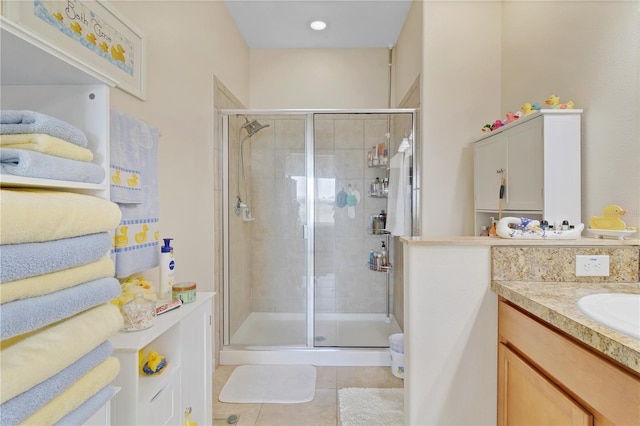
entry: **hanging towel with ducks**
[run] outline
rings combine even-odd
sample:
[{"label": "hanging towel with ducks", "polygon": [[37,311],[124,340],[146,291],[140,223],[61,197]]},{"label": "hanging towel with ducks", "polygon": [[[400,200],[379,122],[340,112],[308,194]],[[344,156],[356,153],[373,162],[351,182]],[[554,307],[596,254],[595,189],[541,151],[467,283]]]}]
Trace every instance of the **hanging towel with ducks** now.
[{"label": "hanging towel with ducks", "polygon": [[110,196],[112,201],[120,203],[138,204],[144,202],[143,184],[149,180],[147,176],[143,176],[141,172],[141,166],[147,159],[149,144],[153,143],[153,137],[150,133],[155,131],[127,114],[122,114],[112,110],[110,116]]},{"label": "hanging towel with ducks", "polygon": [[159,130],[127,114],[112,110],[110,114],[111,124],[111,140],[110,144],[111,162],[111,200],[119,205],[122,215],[122,219],[116,230],[115,245],[111,253],[115,256],[116,278],[126,278],[133,274],[159,266],[159,212],[157,150]]}]

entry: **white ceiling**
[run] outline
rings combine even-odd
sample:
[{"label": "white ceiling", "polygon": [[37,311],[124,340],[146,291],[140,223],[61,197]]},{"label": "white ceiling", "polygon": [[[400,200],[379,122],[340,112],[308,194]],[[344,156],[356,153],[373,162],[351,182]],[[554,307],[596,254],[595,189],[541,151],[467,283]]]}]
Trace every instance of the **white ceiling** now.
[{"label": "white ceiling", "polygon": [[[224,0],[226,6],[250,48],[374,48],[395,46],[411,4],[413,0]],[[319,19],[328,23],[327,28],[321,32],[309,29],[309,22]]]}]

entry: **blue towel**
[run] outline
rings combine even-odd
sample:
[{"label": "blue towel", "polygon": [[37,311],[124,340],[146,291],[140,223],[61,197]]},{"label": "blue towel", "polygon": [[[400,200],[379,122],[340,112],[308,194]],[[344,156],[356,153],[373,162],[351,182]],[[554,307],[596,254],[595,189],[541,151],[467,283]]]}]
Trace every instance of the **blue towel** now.
[{"label": "blue towel", "polygon": [[0,133],[5,134],[14,134],[41,133],[56,137],[83,147],[88,147],[88,142],[87,137],[81,130],[69,123],[51,116],[45,114],[27,110],[2,110],[0,113]]},{"label": "blue towel", "polygon": [[113,241],[108,232],[103,232],[75,237],[36,243],[31,243],[0,245],[0,283],[12,281],[57,271],[97,261],[108,253]]},{"label": "blue towel", "polygon": [[27,150],[11,148],[0,148],[0,171],[4,174],[8,174],[25,177],[71,181],[89,183],[100,183],[104,180],[105,172],[103,168],[99,165],[94,163],[69,159]]},{"label": "blue towel", "polygon": [[115,388],[111,385],[107,385],[87,400],[77,408],[55,423],[56,426],[83,425],[90,418],[115,395]]},{"label": "blue towel", "polygon": [[[58,373],[0,405],[0,426],[16,425],[30,416],[43,406],[61,393],[77,380],[110,356],[113,351],[113,347],[110,341],[106,340],[90,352]],[[72,424],[83,424],[81,422]]]},{"label": "blue towel", "polygon": [[142,202],[137,204],[125,203],[118,203],[122,214],[122,219],[116,231],[115,242],[115,247],[112,251],[115,255],[116,277],[125,278],[141,271],[156,267],[159,263],[159,203],[157,179],[158,171],[157,162],[158,129],[152,128],[145,124],[126,114],[121,114],[115,111],[111,111],[111,120],[118,120],[119,136],[124,143],[135,147],[138,166],[143,177],[142,194]]},{"label": "blue towel", "polygon": [[106,303],[119,296],[122,291],[118,280],[111,277],[106,277],[95,280],[49,294],[15,301],[0,305],[0,340],[5,340],[9,338],[30,332],[70,317],[93,307]]}]

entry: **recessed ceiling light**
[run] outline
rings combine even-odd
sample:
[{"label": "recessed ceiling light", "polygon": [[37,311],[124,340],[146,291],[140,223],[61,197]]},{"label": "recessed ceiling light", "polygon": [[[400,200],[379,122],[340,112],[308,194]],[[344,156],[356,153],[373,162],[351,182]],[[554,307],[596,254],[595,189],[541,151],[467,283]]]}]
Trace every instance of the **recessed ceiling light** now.
[{"label": "recessed ceiling light", "polygon": [[319,31],[324,30],[327,26],[326,22],[319,20],[315,20],[310,23],[310,27],[314,30]]}]

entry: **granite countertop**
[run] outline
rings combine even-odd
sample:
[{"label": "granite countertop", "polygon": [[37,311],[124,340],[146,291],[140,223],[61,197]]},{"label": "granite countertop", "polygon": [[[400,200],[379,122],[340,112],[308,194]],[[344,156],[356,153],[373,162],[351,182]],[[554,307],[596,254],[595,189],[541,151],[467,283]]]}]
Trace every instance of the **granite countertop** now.
[{"label": "granite countertop", "polygon": [[610,292],[615,293],[627,293],[640,294],[640,283],[596,283],[574,282],[528,282],[506,281],[492,281],[491,287],[494,292],[539,318],[561,330],[599,352],[640,374],[640,340],[614,330],[590,319],[577,308],[576,303],[582,297],[590,294]]},{"label": "granite countertop", "polygon": [[478,246],[554,246],[577,247],[604,246],[640,246],[640,239],[624,239],[624,240],[609,238],[582,238],[578,240],[552,239],[541,240],[535,239],[507,239],[496,237],[462,236],[440,237],[414,237],[402,236],[399,240],[407,246],[435,246],[439,245]]}]

